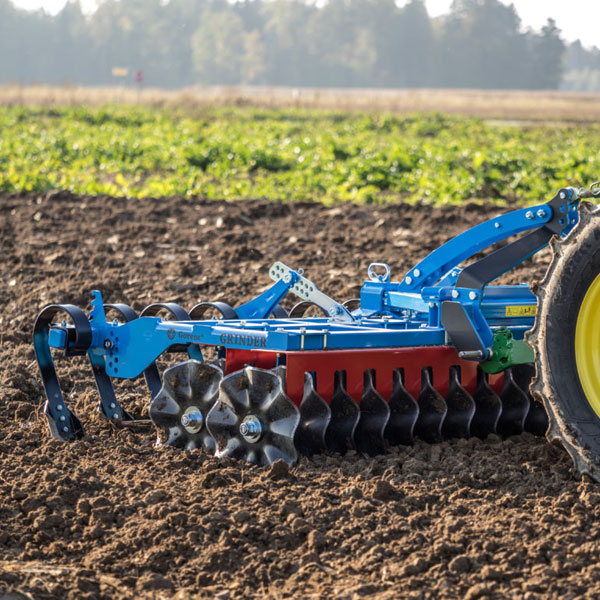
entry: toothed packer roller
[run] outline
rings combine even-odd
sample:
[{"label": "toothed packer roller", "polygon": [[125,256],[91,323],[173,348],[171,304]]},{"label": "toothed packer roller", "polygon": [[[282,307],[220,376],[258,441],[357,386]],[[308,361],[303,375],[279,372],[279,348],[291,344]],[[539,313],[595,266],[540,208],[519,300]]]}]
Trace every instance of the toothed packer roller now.
[{"label": "toothed packer roller", "polygon": [[[202,301],[189,311],[174,303],[155,303],[138,313],[125,304],[104,304],[100,292],[94,290],[90,314],[70,304],[50,304],[39,313],[34,328],[35,351],[46,393],[45,412],[52,436],[66,441],[84,437],[84,426],[63,399],[51,349],[62,349],[66,356],[88,355],[99,392],[99,413],[115,426],[132,428],[152,422],[158,432],[156,445],[205,450],[263,466],[280,459],[292,464],[299,455],[355,450],[371,456],[385,451],[392,444],[410,445],[417,437],[432,443],[448,438],[516,434],[526,431],[561,441],[573,459],[576,472],[600,479],[600,211],[581,199],[600,196],[600,184],[586,188],[564,187],[547,203],[510,212],[475,226],[439,247],[394,282],[387,263],[371,263],[359,297],[339,304],[298,271],[276,261],[269,270],[273,285],[250,301],[235,307],[222,302]],[[493,280],[550,244],[554,255],[545,278],[536,289],[522,285],[489,285]],[[149,389],[149,417],[131,415],[120,405],[111,382],[115,378],[134,378],[143,374]],[[185,353],[186,359],[160,373],[156,361],[163,353]],[[473,255],[513,236],[520,237],[472,262]],[[289,293],[298,298],[288,314],[280,304]]]}]

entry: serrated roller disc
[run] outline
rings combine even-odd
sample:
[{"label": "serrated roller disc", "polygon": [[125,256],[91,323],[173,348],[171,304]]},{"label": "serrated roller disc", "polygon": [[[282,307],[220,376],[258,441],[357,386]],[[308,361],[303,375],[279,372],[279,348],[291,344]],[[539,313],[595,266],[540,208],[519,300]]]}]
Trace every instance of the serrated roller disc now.
[{"label": "serrated roller disc", "polygon": [[384,434],[387,441],[392,445],[411,445],[414,440],[414,427],[418,417],[419,411],[417,402],[408,392],[404,386],[403,378],[403,374],[400,369],[396,369],[393,374],[393,390],[389,401],[390,415]]},{"label": "serrated roller disc", "polygon": [[514,380],[518,386],[527,396],[529,400],[529,410],[525,419],[524,430],[535,435],[544,435],[548,428],[548,416],[542,403],[535,399],[532,395],[529,388],[535,375],[535,367],[531,363],[512,366]]},{"label": "serrated roller disc", "polygon": [[216,457],[229,456],[259,465],[269,465],[280,458],[291,465],[297,458],[297,453],[294,443],[294,435],[300,419],[299,411],[283,391],[281,378],[274,372],[253,367],[248,367],[222,378],[218,398],[207,418],[207,426],[216,443]]},{"label": "serrated roller disc", "polygon": [[529,410],[529,399],[527,393],[522,390],[517,384],[514,378],[513,372],[513,368],[508,368],[504,370],[504,384],[501,395],[502,405],[502,410],[497,428],[499,434],[504,436],[517,435],[523,433],[526,416]]},{"label": "serrated roller disc", "polygon": [[488,435],[497,431],[497,426],[502,410],[502,402],[500,398],[489,385],[486,373],[478,366],[477,373],[477,387],[474,395],[475,407],[475,413],[471,422],[470,430],[470,434],[481,439],[485,439]]},{"label": "serrated roller disc", "polygon": [[299,424],[294,437],[295,445],[299,453],[308,456],[326,451],[325,434],[331,419],[331,410],[328,405],[315,390],[313,377],[308,371],[304,375],[304,386],[303,397],[299,408],[300,416]]},{"label": "serrated roller disc", "polygon": [[325,438],[327,449],[344,455],[347,450],[355,448],[355,431],[360,418],[360,410],[358,405],[346,390],[345,377],[345,371],[337,371],[335,374],[334,385],[334,391],[330,405],[331,413],[331,420],[325,434]]},{"label": "serrated roller disc", "polygon": [[376,391],[372,371],[366,370],[364,376],[364,383],[363,392],[359,406],[360,412],[360,418],[356,427],[355,436],[356,449],[360,452],[373,456],[385,452],[386,448],[384,436],[384,431],[390,415],[390,409],[388,404],[378,392]]},{"label": "serrated roller disc", "polygon": [[462,386],[459,379],[459,371],[457,367],[450,367],[449,388],[446,400],[448,411],[442,425],[442,433],[445,438],[468,438],[470,433],[470,427],[475,411],[475,402],[473,398]]},{"label": "serrated roller disc", "polygon": [[415,435],[427,442],[431,443],[440,442],[442,438],[441,427],[447,413],[447,406],[445,400],[433,386],[429,368],[423,368],[421,374],[421,390],[417,401],[419,408],[419,415],[415,427]]},{"label": "serrated roller disc", "polygon": [[191,359],[166,369],[163,375],[162,387],[151,403],[149,409],[150,417],[159,432],[167,433],[164,441],[157,439],[157,446],[170,445],[177,447],[191,449],[203,447],[214,450],[215,443],[206,426],[206,417],[218,397],[219,384],[223,377],[221,369],[211,364]]}]

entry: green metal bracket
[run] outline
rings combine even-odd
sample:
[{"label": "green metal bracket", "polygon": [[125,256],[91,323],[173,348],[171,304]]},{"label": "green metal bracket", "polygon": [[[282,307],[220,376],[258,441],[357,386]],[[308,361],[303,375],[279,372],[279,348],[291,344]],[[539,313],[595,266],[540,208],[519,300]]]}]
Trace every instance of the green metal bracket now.
[{"label": "green metal bracket", "polygon": [[514,339],[511,331],[505,327],[501,327],[494,332],[491,358],[481,363],[481,367],[486,373],[491,374],[499,373],[509,367],[519,364],[534,363],[534,354],[532,348],[524,341]]}]

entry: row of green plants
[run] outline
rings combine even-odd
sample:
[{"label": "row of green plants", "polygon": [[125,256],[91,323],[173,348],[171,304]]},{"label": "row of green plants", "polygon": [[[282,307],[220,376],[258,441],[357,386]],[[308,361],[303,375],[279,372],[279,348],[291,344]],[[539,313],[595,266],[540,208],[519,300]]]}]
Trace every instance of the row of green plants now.
[{"label": "row of green plants", "polygon": [[519,126],[437,114],[399,116],[300,110],[270,110],[247,108],[209,108],[192,111],[155,109],[139,106],[109,106],[101,108],[58,108],[0,107],[0,191],[15,192],[66,189],[79,193],[140,197],[150,196],[194,195],[217,199],[265,198],[272,200],[373,203],[418,200],[435,204],[457,204],[471,199],[507,204],[546,200],[561,185],[584,185],[596,180],[600,174],[599,155],[600,127],[594,124]]}]

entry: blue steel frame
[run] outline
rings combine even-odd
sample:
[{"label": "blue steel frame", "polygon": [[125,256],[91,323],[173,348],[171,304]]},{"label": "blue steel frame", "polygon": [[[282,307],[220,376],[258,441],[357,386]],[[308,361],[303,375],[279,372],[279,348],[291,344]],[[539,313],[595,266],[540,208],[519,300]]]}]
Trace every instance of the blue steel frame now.
[{"label": "blue steel frame", "polygon": [[[351,313],[330,299],[339,311],[329,309],[330,318],[267,318],[287,293],[314,287],[300,272],[285,267],[285,274],[266,291],[249,302],[236,308],[237,319],[186,321],[163,320],[157,317],[138,318],[125,323],[107,322],[100,292],[95,290],[90,317],[91,340],[86,350],[93,365],[104,370],[109,377],[130,378],[138,376],[171,346],[185,344],[190,357],[202,360],[201,345],[223,348],[255,349],[281,353],[283,363],[287,351],[299,351],[436,346],[452,344],[440,320],[440,306],[446,299],[462,303],[484,348],[491,348],[493,332],[498,327],[508,327],[517,340],[533,325],[537,299],[526,284],[511,286],[486,286],[482,289],[458,288],[456,282],[461,270],[458,265],[486,247],[520,233],[542,227],[553,219],[560,224],[560,235],[567,235],[578,220],[578,194],[576,188],[565,188],[559,191],[561,215],[554,215],[550,203],[513,211],[473,227],[440,247],[407,272],[400,282],[392,282],[389,266],[377,262],[369,267],[369,278],[362,287],[359,308]],[[52,324],[46,336],[36,338],[36,352],[41,345],[68,350],[75,344],[68,326]],[[50,352],[38,353],[40,368],[53,368]],[[506,307],[518,307],[509,312]]]}]

